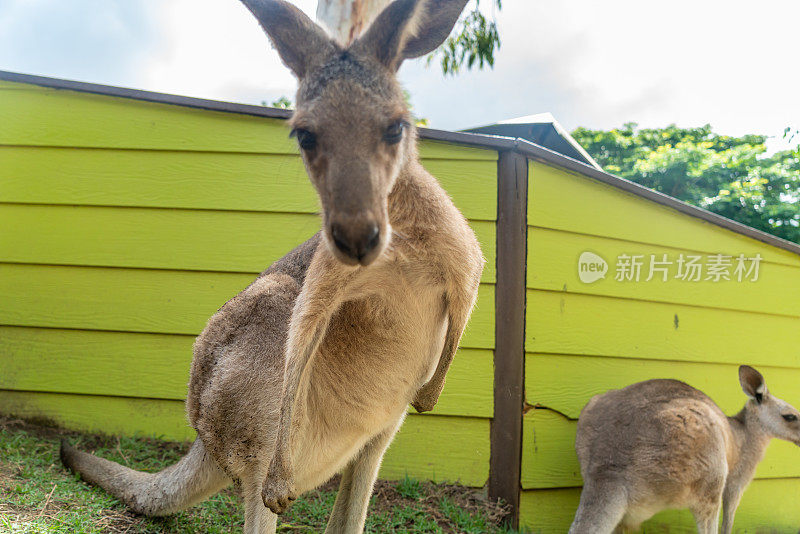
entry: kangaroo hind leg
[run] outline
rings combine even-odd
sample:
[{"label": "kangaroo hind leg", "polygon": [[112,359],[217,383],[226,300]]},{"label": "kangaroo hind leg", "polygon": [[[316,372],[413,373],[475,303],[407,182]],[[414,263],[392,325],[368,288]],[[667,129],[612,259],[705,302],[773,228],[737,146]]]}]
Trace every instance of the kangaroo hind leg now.
[{"label": "kangaroo hind leg", "polygon": [[568,534],[610,534],[616,532],[625,515],[627,507],[627,498],[623,487],[615,483],[595,484],[587,481],[582,491],[579,506]]},{"label": "kangaroo hind leg", "polygon": [[721,506],[719,502],[715,503],[707,503],[697,506],[692,509],[692,512],[696,522],[698,531],[699,534],[716,534],[719,530],[719,514]]},{"label": "kangaroo hind leg", "polygon": [[262,497],[263,474],[259,474],[242,481],[242,494],[245,510],[245,523],[243,531],[244,534],[275,534],[277,527],[277,515],[270,511],[264,504]]},{"label": "kangaroo hind leg", "polygon": [[399,421],[371,439],[344,470],[332,513],[324,534],[359,534],[363,531],[370,499],[383,455],[400,425],[404,416]]}]

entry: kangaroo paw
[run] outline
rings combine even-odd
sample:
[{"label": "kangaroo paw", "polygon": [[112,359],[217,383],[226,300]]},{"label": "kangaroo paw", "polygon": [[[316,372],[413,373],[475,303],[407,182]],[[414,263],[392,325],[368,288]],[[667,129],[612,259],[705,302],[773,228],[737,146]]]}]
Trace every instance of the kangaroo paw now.
[{"label": "kangaroo paw", "polygon": [[297,497],[291,483],[287,480],[283,478],[273,477],[267,477],[262,490],[262,498],[266,507],[276,514],[282,514]]}]

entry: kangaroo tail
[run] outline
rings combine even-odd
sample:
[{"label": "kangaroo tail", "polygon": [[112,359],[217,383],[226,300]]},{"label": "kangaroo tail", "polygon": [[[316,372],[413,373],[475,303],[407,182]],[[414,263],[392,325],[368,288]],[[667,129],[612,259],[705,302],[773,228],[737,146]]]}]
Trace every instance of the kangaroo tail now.
[{"label": "kangaroo tail", "polygon": [[189,451],[179,462],[157,473],[147,473],[136,471],[116,463],[73,448],[64,441],[61,442],[60,457],[64,466],[81,476],[85,481],[101,487],[122,501],[137,513],[150,516],[168,515],[204,500],[232,482],[205,449],[202,442],[198,437],[194,442]]}]

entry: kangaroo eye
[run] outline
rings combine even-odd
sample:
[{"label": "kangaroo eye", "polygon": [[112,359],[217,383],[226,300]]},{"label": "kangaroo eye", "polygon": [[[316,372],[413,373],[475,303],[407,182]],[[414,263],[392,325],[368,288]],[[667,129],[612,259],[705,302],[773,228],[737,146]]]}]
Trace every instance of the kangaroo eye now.
[{"label": "kangaroo eye", "polygon": [[308,151],[313,150],[316,146],[317,142],[316,135],[308,130],[302,129],[296,129],[291,132],[291,134],[289,135],[297,137],[298,143],[301,149]]},{"label": "kangaroo eye", "polygon": [[781,416],[788,422],[794,422],[798,420],[798,419],[797,415],[793,414],[786,414]]},{"label": "kangaroo eye", "polygon": [[401,141],[405,125],[404,121],[397,121],[388,127],[383,137],[384,141],[388,144],[396,144]]}]

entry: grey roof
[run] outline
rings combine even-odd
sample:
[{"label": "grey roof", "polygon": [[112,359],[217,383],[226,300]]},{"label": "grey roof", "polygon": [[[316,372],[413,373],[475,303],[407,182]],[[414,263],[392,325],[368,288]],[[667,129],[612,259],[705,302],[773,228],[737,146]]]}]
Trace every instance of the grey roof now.
[{"label": "grey roof", "polygon": [[546,112],[502,121],[489,125],[471,128],[463,130],[465,132],[504,136],[524,139],[601,170],[601,167],[591,156],[563,127],[550,113]]}]

